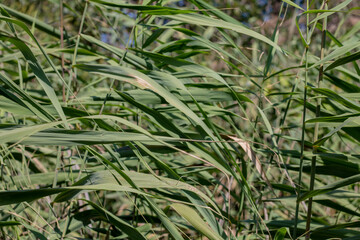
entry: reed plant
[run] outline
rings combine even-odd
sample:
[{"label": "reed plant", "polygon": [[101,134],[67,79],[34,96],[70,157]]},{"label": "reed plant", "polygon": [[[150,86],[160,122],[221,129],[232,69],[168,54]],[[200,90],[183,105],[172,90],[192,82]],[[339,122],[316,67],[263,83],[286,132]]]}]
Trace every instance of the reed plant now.
[{"label": "reed plant", "polygon": [[0,4],[0,187],[0,239],[291,239],[360,239],[359,183],[360,179],[360,25],[359,5],[356,0],[334,1],[269,1],[263,6],[268,17],[254,8],[262,6],[260,1],[208,1],[202,0],[172,1],[55,0],[49,1],[2,0]]}]

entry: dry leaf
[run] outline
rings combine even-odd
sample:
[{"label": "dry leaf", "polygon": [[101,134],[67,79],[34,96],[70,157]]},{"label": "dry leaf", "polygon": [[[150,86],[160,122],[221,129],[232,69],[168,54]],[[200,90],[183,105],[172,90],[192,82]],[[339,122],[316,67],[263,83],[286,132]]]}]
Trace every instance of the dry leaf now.
[{"label": "dry leaf", "polygon": [[229,136],[229,134],[227,137],[233,140],[238,143],[248,156],[251,160],[255,166],[257,170],[265,182],[267,183],[269,187],[273,190],[273,189],[270,182],[266,176],[266,175],[263,169],[260,161],[257,157],[255,153],[252,149],[249,143],[239,138],[233,136]]}]

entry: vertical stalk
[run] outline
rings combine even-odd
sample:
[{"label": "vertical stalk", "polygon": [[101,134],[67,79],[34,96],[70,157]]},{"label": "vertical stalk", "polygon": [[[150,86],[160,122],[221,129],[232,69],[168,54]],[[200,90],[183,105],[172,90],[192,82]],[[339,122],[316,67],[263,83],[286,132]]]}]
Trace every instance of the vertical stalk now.
[{"label": "vertical stalk", "polygon": [[[64,26],[63,9],[63,0],[61,0],[60,3],[60,48],[63,49],[64,47]],[[61,56],[61,69],[62,77],[64,78],[65,61],[64,57],[64,53],[62,51]],[[63,84],[62,94],[63,102],[67,101],[66,100],[65,89],[65,81]]]},{"label": "vertical stalk", "polygon": [[[316,172],[316,159],[317,147],[313,146],[313,155],[311,163],[311,171],[310,186],[309,190],[311,191],[314,189],[314,185]],[[310,239],[310,229],[312,212],[312,208],[313,198],[311,197],[308,202],[308,208],[306,224],[306,235],[305,239],[307,240]],[[320,58],[321,61],[324,57],[325,43],[326,37],[327,19],[326,17],[323,19],[321,49]],[[322,79],[323,81],[323,64],[321,64],[319,69],[319,73],[317,81],[317,86],[319,89]],[[314,144],[318,139],[319,124],[317,121],[315,124],[313,140]],[[316,111],[316,117],[319,117],[320,115],[321,102],[321,98],[317,98]],[[325,10],[329,9],[328,8],[327,4],[327,0],[325,0]]]},{"label": "vertical stalk", "polygon": [[[85,19],[88,6],[88,0],[85,1],[85,6],[83,12],[82,19],[81,17],[80,27],[77,35],[75,47],[72,61],[72,65],[74,65],[76,64],[76,60],[78,48],[80,41],[80,36],[83,29],[83,27]],[[70,92],[71,83],[73,78],[76,79],[77,72],[76,68],[72,68],[71,67],[70,73],[68,85],[68,88],[66,94],[65,101],[67,102],[69,98]],[[72,72],[72,69],[73,69],[74,72]]]},{"label": "vertical stalk", "polygon": [[[302,170],[303,171],[304,150],[305,140],[305,133],[306,124],[305,122],[306,118],[306,114],[307,92],[308,70],[308,56],[310,40],[309,27],[309,13],[307,13],[306,16],[306,32],[305,65],[305,74],[304,85],[303,106],[302,127],[301,140],[301,144],[300,159],[299,168],[298,183],[296,193],[297,191],[297,198],[299,198],[301,194]],[[295,213],[294,228],[293,234],[293,238],[296,239],[297,235],[297,228],[299,213],[299,207],[300,205],[298,201],[297,201]],[[309,11],[310,5],[309,0],[307,0],[306,3],[307,5],[306,10]]]}]

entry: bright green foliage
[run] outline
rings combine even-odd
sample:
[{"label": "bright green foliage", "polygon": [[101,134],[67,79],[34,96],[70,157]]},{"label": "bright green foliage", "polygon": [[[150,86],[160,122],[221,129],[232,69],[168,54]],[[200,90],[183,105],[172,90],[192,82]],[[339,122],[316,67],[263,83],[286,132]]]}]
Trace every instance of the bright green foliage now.
[{"label": "bright green foliage", "polygon": [[275,8],[269,21],[256,10],[262,1],[219,1],[191,0],[187,1],[59,0],[44,1],[4,0],[0,6],[0,239],[282,239],[360,239],[360,233],[360,101],[360,28],[357,1],[308,1],[303,4],[293,0],[268,1],[266,9]]}]

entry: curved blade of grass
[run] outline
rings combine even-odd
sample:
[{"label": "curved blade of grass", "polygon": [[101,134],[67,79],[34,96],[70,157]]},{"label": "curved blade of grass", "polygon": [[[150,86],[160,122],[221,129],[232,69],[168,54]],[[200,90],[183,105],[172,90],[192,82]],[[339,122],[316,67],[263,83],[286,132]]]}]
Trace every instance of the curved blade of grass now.
[{"label": "curved blade of grass", "polygon": [[299,24],[299,20],[301,16],[302,15],[298,15],[295,19],[295,23],[300,36],[301,42],[302,40],[303,45],[305,48],[309,46],[310,43],[308,43],[303,34]]},{"label": "curved blade of grass", "polygon": [[[13,16],[30,25],[34,24],[35,27],[40,30],[51,35],[60,39],[60,30],[36,18],[32,17],[28,15],[15,10],[16,9],[10,8],[10,7],[0,3],[0,7],[4,8],[5,10]],[[66,29],[65,31],[65,35],[67,35]]]},{"label": "curved blade of grass", "polygon": [[360,181],[360,174],[352,176],[351,177],[340,180],[333,183],[325,186],[318,189],[306,192],[299,197],[298,202],[303,201],[311,197],[326,193],[339,188],[351,185]]},{"label": "curved blade of grass", "polygon": [[64,192],[73,191],[96,191],[100,190],[111,191],[123,191],[130,192],[138,194],[146,194],[133,188],[125,186],[121,186],[117,184],[97,184],[99,185],[76,186],[60,188],[46,188],[38,189],[20,190],[16,190],[0,191],[0,206],[14,204],[24,202],[29,202],[48,196]]},{"label": "curved blade of grass", "polygon": [[[333,91],[329,89],[321,88],[311,88],[313,91],[321,94],[324,95],[329,98],[351,109],[358,111],[360,111],[360,104],[351,101],[346,98],[341,96]],[[360,96],[360,93],[359,94]]]},{"label": "curved blade of grass", "polygon": [[1,132],[0,139],[0,144],[4,144],[5,143],[21,141],[29,137],[30,136],[35,134],[43,130],[48,129],[57,125],[62,124],[62,122],[50,122],[52,123],[48,123],[39,125],[22,127],[17,126],[13,126],[9,128],[0,128],[0,134]]},{"label": "curved blade of grass", "polygon": [[[30,110],[34,115],[39,117],[41,119],[46,122],[54,121],[55,117],[48,111],[42,106],[38,103],[22,89],[12,81],[8,79],[3,75],[0,72],[0,81],[17,94],[19,96],[16,96],[13,94],[4,90],[2,90],[2,94],[12,100],[23,108],[26,108]],[[6,99],[3,103],[4,105],[5,103]],[[21,98],[17,97],[20,96]]]},{"label": "curved blade of grass", "polygon": [[[206,200],[211,202],[211,200],[203,193],[196,188],[186,183],[176,180],[164,177],[156,176],[149,174],[135,172],[129,171],[121,171],[124,173],[121,175],[126,175],[132,182],[135,185],[139,188],[151,189],[154,188],[162,188],[169,189],[186,190],[194,193]],[[118,184],[121,187],[132,187],[125,178],[116,172],[108,170],[100,171],[94,172],[83,178],[73,185],[72,187],[76,189],[81,189],[81,186],[89,186],[89,189],[93,188],[96,186],[105,186],[109,185],[114,186]],[[80,190],[68,190],[56,196],[55,202],[59,202],[68,200],[79,194]],[[107,190],[111,189],[111,187],[107,187]],[[139,192],[140,190],[136,191]]]},{"label": "curved blade of grass", "polygon": [[191,2],[195,5],[200,9],[205,9],[204,14],[207,14],[207,12],[211,12],[212,14],[220,19],[225,20],[223,21],[228,22],[239,25],[244,26],[243,24],[231,16],[218,9],[212,5],[202,0],[188,0]]},{"label": "curved blade of grass", "polygon": [[117,227],[122,231],[127,234],[130,238],[131,239],[141,239],[146,240],[147,238],[137,229],[125,221],[115,215],[109,211],[92,202],[93,201],[86,200],[84,199],[87,203],[91,205],[95,210],[103,216],[107,218],[111,223],[113,225]]},{"label": "curved blade of grass", "polygon": [[316,67],[329,61],[346,54],[348,52],[358,47],[360,47],[360,41],[356,41],[358,42],[348,44],[343,46],[336,49],[332,52],[323,58],[322,60],[318,61],[309,67],[309,69]]},{"label": "curved blade of grass", "polygon": [[274,237],[274,240],[283,240],[288,232],[287,228],[283,227],[278,230],[277,231]]},{"label": "curved blade of grass", "polygon": [[183,217],[196,229],[207,237],[212,240],[218,240],[222,239],[219,235],[210,228],[201,218],[197,213],[196,211],[189,207],[183,204],[176,203],[171,205],[171,206],[177,213]]},{"label": "curved blade of grass", "polygon": [[360,113],[356,114],[348,114],[335,116],[321,117],[310,119],[309,118],[306,122],[308,123],[323,122],[343,122],[349,118],[352,117],[356,117],[360,115]]},{"label": "curved blade of grass", "polygon": [[[181,235],[174,224],[173,224],[165,214],[156,204],[153,200],[145,195],[140,195],[147,201],[150,206],[150,207],[156,214],[164,225],[165,227],[174,238],[178,240],[182,240],[183,239]],[[123,171],[110,162],[105,159],[101,158],[107,163],[115,170],[122,179],[124,179],[127,184],[133,187],[133,189],[137,189],[141,194],[142,192],[138,187],[134,181],[129,177],[127,173]],[[120,186],[119,184],[119,180],[116,176],[111,173],[114,178],[113,177],[113,181],[115,177],[116,182],[116,186]],[[99,157],[99,154],[95,151],[93,149],[89,148],[90,152]],[[74,193],[74,192],[70,191],[67,193],[65,193],[65,198],[69,193],[71,198]],[[79,181],[80,184],[86,183],[86,177],[83,181]],[[153,175],[150,176],[157,178],[157,177]],[[76,190],[75,193],[76,194]]]},{"label": "curved blade of grass", "polygon": [[137,68],[143,69],[152,68],[152,67],[149,62],[146,61],[146,60],[139,57],[132,53],[103,42],[91,36],[85,34],[81,34],[81,38],[85,39],[85,40],[95,44],[113,53],[119,57],[124,59],[124,61],[132,65]]},{"label": "curved blade of grass", "polygon": [[360,87],[359,87],[355,84],[350,83],[337,77],[333,75],[328,73],[324,73],[325,77],[325,79],[329,81],[336,86],[342,89],[347,92],[352,93],[359,93],[360,91]]},{"label": "curved blade of grass", "polygon": [[314,143],[313,145],[316,147],[318,147],[320,146],[327,140],[335,134],[341,129],[349,124],[353,123],[356,126],[360,126],[360,117],[350,117],[342,123],[337,126],[337,127],[321,138],[315,142]]},{"label": "curved blade of grass", "polygon": [[305,9],[304,9],[298,5],[294,2],[290,0],[281,0],[284,2],[292,6],[301,10],[305,11]]},{"label": "curved blade of grass", "polygon": [[37,61],[35,57],[27,45],[19,39],[11,37],[0,35],[0,40],[7,41],[8,41],[14,44],[22,53],[28,62],[30,66],[44,90],[47,94],[50,100],[57,111],[59,115],[64,122],[65,123],[66,122],[66,118],[60,103],[58,100],[57,96],[49,80],[40,65]]},{"label": "curved blade of grass", "polygon": [[[46,146],[52,146],[56,145],[67,146],[88,145],[105,144],[117,143],[129,141],[135,141],[146,142],[154,144],[159,144],[157,141],[150,137],[141,133],[121,132],[97,131],[83,131],[59,129],[51,129],[50,126],[61,124],[61,121],[56,123],[50,123],[46,126],[42,125],[31,127],[27,127],[15,129],[0,129],[1,136],[0,141],[2,143],[6,143],[13,142],[11,143],[20,142],[25,145]],[[176,138],[157,136],[160,141],[172,142],[183,141]]]},{"label": "curved blade of grass", "polygon": [[192,111],[183,103],[159,84],[152,79],[146,75],[142,73],[132,69],[119,66],[99,65],[77,65],[76,67],[80,69],[110,77],[114,78],[119,80],[128,82],[140,88],[144,89],[148,89],[152,90],[157,93],[161,96],[168,102],[172,105],[177,108],[196,123],[197,125],[201,126],[212,139],[216,139],[212,132],[196,114]]},{"label": "curved blade of grass", "polygon": [[243,26],[227,22],[202,15],[196,14],[179,14],[177,15],[165,16],[165,17],[182,22],[192,24],[196,23],[198,25],[206,26],[210,27],[214,27],[233,30],[234,31],[254,38],[264,42],[274,47],[275,49],[280,51],[284,53],[284,51],[275,43],[269,39],[262,35],[254,31]]},{"label": "curved blade of grass", "polygon": [[5,227],[12,226],[21,225],[21,223],[17,221],[0,221],[0,227]]},{"label": "curved blade of grass", "polygon": [[107,6],[123,8],[125,8],[142,11],[149,10],[179,10],[173,8],[161,6],[162,5],[148,5],[136,4],[122,3],[118,1],[119,2],[104,0],[89,0],[92,2]]},{"label": "curved blade of grass", "polygon": [[353,1],[351,0],[345,0],[345,1],[337,5],[333,8],[328,11],[330,12],[326,12],[320,15],[314,19],[309,23],[310,25],[313,24],[313,23],[318,21],[329,16],[338,11],[342,9],[348,5]]},{"label": "curved blade of grass", "polygon": [[357,52],[348,56],[338,59],[327,67],[324,71],[327,71],[337,67],[345,64],[351,62],[355,61],[359,59],[360,59],[360,51],[358,52]]}]

